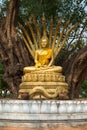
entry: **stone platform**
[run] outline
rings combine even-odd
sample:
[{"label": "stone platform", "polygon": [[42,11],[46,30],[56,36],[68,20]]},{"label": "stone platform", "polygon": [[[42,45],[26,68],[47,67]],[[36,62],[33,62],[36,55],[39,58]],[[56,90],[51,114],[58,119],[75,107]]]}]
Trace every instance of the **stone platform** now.
[{"label": "stone platform", "polygon": [[39,127],[54,126],[60,124],[71,124],[71,125],[83,124],[87,123],[87,101],[79,101],[67,100],[63,101],[55,100],[0,100],[0,126],[18,126],[35,127]]}]

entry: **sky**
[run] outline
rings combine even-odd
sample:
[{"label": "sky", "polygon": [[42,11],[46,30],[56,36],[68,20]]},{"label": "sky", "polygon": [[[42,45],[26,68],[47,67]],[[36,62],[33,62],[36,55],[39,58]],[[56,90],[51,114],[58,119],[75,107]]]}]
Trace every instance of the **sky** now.
[{"label": "sky", "polygon": [[2,0],[0,0],[0,3],[2,3]]}]

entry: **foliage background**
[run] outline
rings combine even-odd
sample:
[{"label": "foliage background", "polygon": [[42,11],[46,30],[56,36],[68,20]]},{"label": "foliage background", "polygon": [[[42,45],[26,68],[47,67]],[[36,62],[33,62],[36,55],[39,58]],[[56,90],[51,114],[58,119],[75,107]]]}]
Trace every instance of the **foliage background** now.
[{"label": "foliage background", "polygon": [[[51,16],[53,16],[54,22],[54,29],[57,22],[61,17],[62,19],[63,25],[69,18],[71,19],[71,23],[70,26],[75,23],[77,23],[77,27],[75,31],[72,32],[69,38],[66,43],[64,48],[62,50],[59,57],[56,60],[56,65],[61,65],[66,68],[67,64],[66,66],[65,63],[71,63],[72,59],[74,59],[78,53],[87,43],[87,36],[86,38],[87,32],[87,0],[20,0],[19,6],[19,10],[18,14],[17,21],[21,22],[23,24],[29,19],[32,14],[34,14],[37,20],[39,27],[41,23],[40,22],[43,11],[44,12],[47,19],[47,26],[49,27],[50,20]],[[3,0],[1,4],[0,2],[0,20],[6,18],[9,2],[9,0]],[[82,94],[82,91],[87,90],[85,89],[87,88],[82,86],[86,86],[87,83],[83,83],[86,85],[82,85],[80,94]],[[67,76],[68,70],[68,68],[66,72],[64,72]],[[2,64],[1,67],[2,69]],[[1,71],[0,73],[2,73]],[[87,81],[83,81],[85,82]],[[84,94],[83,95],[84,97]]]}]

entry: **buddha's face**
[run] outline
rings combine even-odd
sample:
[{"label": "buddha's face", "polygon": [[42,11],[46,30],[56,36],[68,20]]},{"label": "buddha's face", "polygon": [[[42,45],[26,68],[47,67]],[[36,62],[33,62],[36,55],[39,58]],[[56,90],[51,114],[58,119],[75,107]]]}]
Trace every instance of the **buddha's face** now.
[{"label": "buddha's face", "polygon": [[41,47],[43,48],[47,47],[48,42],[48,38],[47,37],[43,37],[41,40]]}]

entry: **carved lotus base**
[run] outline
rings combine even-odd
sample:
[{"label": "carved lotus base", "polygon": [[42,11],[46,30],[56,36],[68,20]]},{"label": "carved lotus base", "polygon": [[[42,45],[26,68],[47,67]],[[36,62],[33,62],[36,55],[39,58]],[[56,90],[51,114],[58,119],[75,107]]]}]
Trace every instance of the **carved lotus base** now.
[{"label": "carved lotus base", "polygon": [[[19,98],[22,99],[26,99],[26,97],[29,97],[29,99],[66,99],[68,98],[67,94],[68,96],[68,85],[65,81],[65,75],[64,77],[61,73],[53,72],[55,71],[51,72],[50,71],[46,72],[41,71],[39,72],[40,71],[33,72],[33,71],[29,73],[25,73],[25,74],[22,78],[22,82],[19,87]],[[25,98],[24,96],[25,94]]]}]

